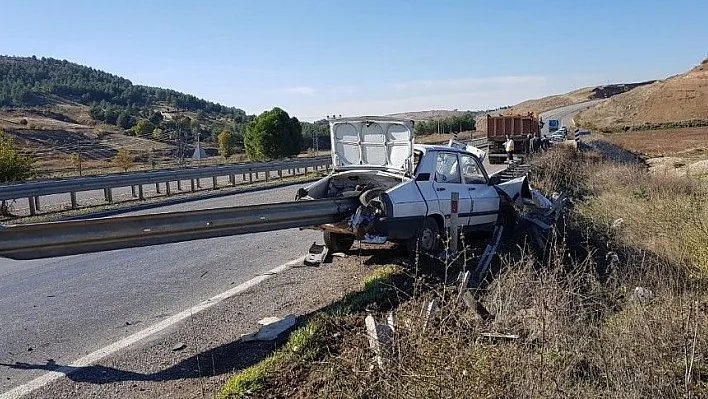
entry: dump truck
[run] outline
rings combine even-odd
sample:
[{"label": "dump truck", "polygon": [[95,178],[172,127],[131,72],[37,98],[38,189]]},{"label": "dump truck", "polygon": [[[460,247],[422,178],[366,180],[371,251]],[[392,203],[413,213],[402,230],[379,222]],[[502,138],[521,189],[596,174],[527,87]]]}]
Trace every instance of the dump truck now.
[{"label": "dump truck", "polygon": [[503,164],[507,156],[504,145],[507,135],[511,137],[514,141],[514,157],[517,159],[522,158],[529,153],[529,144],[528,135],[534,136],[540,134],[540,123],[538,118],[533,112],[526,115],[505,115],[495,116],[487,115],[487,137],[489,145],[489,149],[487,154],[490,164]]}]

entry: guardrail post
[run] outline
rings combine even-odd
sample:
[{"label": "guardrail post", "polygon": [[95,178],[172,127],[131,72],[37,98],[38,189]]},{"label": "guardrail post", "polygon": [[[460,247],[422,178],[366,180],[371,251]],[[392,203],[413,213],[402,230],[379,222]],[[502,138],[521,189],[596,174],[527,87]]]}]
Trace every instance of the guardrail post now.
[{"label": "guardrail post", "polygon": [[166,190],[166,195],[169,196],[171,195],[171,191],[170,182],[168,181],[169,182],[165,182]]},{"label": "guardrail post", "polygon": [[282,170],[279,169],[278,172],[278,176],[281,180],[283,176],[282,174]]},{"label": "guardrail post", "polygon": [[242,181],[245,182],[246,180],[246,174],[244,174],[246,173],[242,174]]},{"label": "guardrail post", "polygon": [[29,209],[31,217],[32,216],[36,215],[36,211],[35,206],[34,199],[33,197],[29,197],[28,199],[29,205]]},{"label": "guardrail post", "polygon": [[213,184],[212,189],[216,190],[218,188],[217,183],[217,176],[213,176],[212,178],[212,182]]},{"label": "guardrail post", "polygon": [[34,199],[36,211],[40,211],[40,205],[39,196],[35,196]]},{"label": "guardrail post", "polygon": [[131,193],[132,197],[137,197],[136,192],[136,188],[133,184],[131,187]]},{"label": "guardrail post", "polygon": [[265,173],[265,181],[267,182],[269,181],[269,177],[270,171],[266,170]]},{"label": "guardrail post", "polygon": [[182,189],[181,180],[177,180],[177,190],[181,191]]},{"label": "guardrail post", "polygon": [[450,230],[449,234],[450,242],[450,250],[453,254],[457,253],[458,246],[459,232],[459,219],[458,215],[459,193],[457,192],[451,192],[451,203]]},{"label": "guardrail post", "polygon": [[113,203],[112,190],[112,188],[105,188],[104,191],[106,199],[106,202],[111,203]]},{"label": "guardrail post", "polygon": [[236,185],[235,174],[231,174],[230,177],[230,182],[233,187],[237,186]]},{"label": "guardrail post", "polygon": [[139,184],[138,189],[139,200],[143,201],[145,200],[143,186]]},{"label": "guardrail post", "polygon": [[72,192],[70,193],[71,207],[73,209],[77,209],[78,205],[77,206],[77,201],[76,192]]},{"label": "guardrail post", "polygon": [[195,181],[196,180],[192,179],[190,181],[190,186],[191,192],[195,192],[196,191],[195,188]]},{"label": "guardrail post", "polygon": [[161,193],[161,189],[160,188],[159,183],[155,183],[156,191],[159,195]]},{"label": "guardrail post", "polygon": [[196,179],[196,184],[197,188],[201,189],[201,183],[199,178]]},{"label": "guardrail post", "polygon": [[252,173],[250,167],[249,170],[249,174],[248,172],[249,178],[248,177],[249,183],[252,183],[253,182],[253,178]]}]

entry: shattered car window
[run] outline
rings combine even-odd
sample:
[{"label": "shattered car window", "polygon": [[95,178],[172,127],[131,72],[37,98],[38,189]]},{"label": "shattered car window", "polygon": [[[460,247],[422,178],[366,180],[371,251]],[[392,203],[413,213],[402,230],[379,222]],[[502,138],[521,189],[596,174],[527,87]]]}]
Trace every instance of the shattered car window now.
[{"label": "shattered car window", "polygon": [[457,154],[453,153],[448,153],[440,152],[437,156],[435,181],[443,183],[461,183],[461,179],[458,164]]},{"label": "shattered car window", "polygon": [[477,161],[472,157],[468,155],[460,155],[463,180],[465,184],[486,184],[486,180],[478,165]]}]

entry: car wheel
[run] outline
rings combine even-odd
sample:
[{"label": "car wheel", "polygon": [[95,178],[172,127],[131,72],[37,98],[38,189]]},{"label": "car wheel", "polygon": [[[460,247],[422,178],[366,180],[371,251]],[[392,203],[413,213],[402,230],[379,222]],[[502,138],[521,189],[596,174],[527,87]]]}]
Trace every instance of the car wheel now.
[{"label": "car wheel", "polygon": [[354,236],[343,234],[328,232],[324,232],[324,241],[327,248],[332,252],[344,252],[349,250],[352,246],[354,242],[355,238]]},{"label": "car wheel", "polygon": [[428,253],[434,253],[439,249],[440,243],[440,232],[438,224],[433,217],[427,217],[425,220],[423,225],[416,235],[414,243],[421,252]]}]

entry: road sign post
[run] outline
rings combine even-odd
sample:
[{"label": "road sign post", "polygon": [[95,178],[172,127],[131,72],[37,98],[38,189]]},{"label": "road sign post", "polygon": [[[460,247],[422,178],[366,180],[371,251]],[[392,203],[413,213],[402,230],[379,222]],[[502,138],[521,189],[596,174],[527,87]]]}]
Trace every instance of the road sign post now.
[{"label": "road sign post", "polygon": [[450,240],[450,250],[452,254],[457,253],[457,247],[459,231],[459,217],[458,213],[459,205],[459,192],[451,192],[451,203],[450,226],[449,236]]}]

